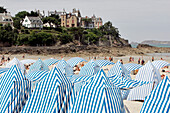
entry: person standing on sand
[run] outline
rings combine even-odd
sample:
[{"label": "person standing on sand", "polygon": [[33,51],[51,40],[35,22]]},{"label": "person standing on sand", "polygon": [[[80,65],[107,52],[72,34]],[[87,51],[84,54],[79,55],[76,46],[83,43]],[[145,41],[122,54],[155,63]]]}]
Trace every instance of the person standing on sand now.
[{"label": "person standing on sand", "polygon": [[152,63],[154,61],[154,57],[152,55]]},{"label": "person standing on sand", "polygon": [[123,64],[123,60],[121,58],[120,60],[121,64]]},{"label": "person standing on sand", "polygon": [[142,65],[144,65],[145,62],[144,59],[142,59],[141,64]]},{"label": "person standing on sand", "polygon": [[140,57],[138,60],[138,64],[140,64]]}]

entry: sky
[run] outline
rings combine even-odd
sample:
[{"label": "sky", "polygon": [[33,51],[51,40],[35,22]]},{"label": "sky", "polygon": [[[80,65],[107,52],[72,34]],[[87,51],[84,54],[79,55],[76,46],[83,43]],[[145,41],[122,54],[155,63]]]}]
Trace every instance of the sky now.
[{"label": "sky", "polygon": [[111,21],[113,25],[114,26],[118,28],[122,38],[129,40],[129,42],[141,42],[145,40],[151,40],[170,41],[170,0],[25,0],[0,0],[0,6],[4,6],[12,15],[13,17],[17,12],[22,11],[29,11],[37,9],[46,11],[46,16],[48,10],[52,11],[57,10],[57,11],[61,11],[65,8],[66,12],[71,12],[73,8],[79,9],[81,13],[82,16],[87,16],[91,17],[94,13],[97,17],[102,17],[104,23],[108,21]]}]

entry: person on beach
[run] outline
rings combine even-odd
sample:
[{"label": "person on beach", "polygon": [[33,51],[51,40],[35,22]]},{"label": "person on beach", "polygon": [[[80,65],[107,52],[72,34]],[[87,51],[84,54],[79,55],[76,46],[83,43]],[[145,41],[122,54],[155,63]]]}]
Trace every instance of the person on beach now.
[{"label": "person on beach", "polygon": [[10,61],[10,57],[8,55],[7,61],[8,59],[8,63]]},{"label": "person on beach", "polygon": [[140,57],[138,60],[138,64],[140,64]]},{"label": "person on beach", "polygon": [[104,59],[105,60],[107,60],[106,56]]},{"label": "person on beach", "polygon": [[121,58],[120,60],[121,64],[123,64],[123,60]]},{"label": "person on beach", "polygon": [[109,57],[109,61],[111,61],[111,57]]},{"label": "person on beach", "polygon": [[23,56],[23,60],[25,57],[25,53]]},{"label": "person on beach", "polygon": [[163,60],[162,56],[161,59],[162,60]]},{"label": "person on beach", "polygon": [[154,57],[152,55],[152,63],[154,61]]},{"label": "person on beach", "polygon": [[142,65],[144,65],[145,62],[144,59],[142,59],[141,64]]},{"label": "person on beach", "polygon": [[129,59],[129,62],[131,62],[131,56]]}]

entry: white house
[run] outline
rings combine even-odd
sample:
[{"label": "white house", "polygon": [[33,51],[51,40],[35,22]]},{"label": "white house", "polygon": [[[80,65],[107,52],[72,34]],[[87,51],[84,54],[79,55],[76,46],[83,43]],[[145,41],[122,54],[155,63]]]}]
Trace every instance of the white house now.
[{"label": "white house", "polygon": [[58,27],[53,23],[50,23],[48,22],[42,25],[45,27],[49,27],[56,28]]},{"label": "white house", "polygon": [[24,21],[23,19],[22,25],[28,28],[43,28],[43,24],[42,20],[38,17],[25,16]]},{"label": "white house", "polygon": [[4,27],[4,25],[9,25],[13,28],[14,28],[13,25],[13,20],[9,12],[5,13],[4,11],[4,13],[0,13],[0,25],[1,23]]}]

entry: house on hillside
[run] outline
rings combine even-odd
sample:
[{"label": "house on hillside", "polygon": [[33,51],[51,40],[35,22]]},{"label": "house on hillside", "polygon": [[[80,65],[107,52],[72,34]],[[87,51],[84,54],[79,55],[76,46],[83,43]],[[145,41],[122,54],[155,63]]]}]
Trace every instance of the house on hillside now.
[{"label": "house on hillside", "polygon": [[11,15],[8,11],[7,14],[5,11],[4,13],[0,13],[0,23],[2,26],[6,25],[10,25],[13,29],[14,28],[13,24],[13,20]]},{"label": "house on hillside", "polygon": [[41,19],[39,18],[41,17],[39,17],[25,16],[24,21],[23,19],[22,25],[28,28],[38,28],[42,29],[43,27],[43,23]]}]

